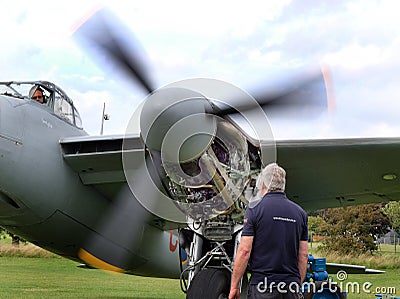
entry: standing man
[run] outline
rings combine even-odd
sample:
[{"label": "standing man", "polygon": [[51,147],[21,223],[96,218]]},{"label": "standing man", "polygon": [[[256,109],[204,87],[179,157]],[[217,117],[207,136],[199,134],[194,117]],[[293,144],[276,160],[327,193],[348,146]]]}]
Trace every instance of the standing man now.
[{"label": "standing man", "polygon": [[257,181],[257,187],[259,191],[259,199],[250,202],[245,215],[241,240],[234,263],[229,299],[239,299],[240,295],[239,284],[241,278],[244,274],[249,262],[251,275],[247,298],[254,299],[264,298],[277,299],[283,298],[296,299],[300,298],[301,285],[306,275],[308,252],[308,220],[306,212],[299,206],[287,198],[284,192],[286,179],[286,171],[275,163],[271,163],[262,170]]}]

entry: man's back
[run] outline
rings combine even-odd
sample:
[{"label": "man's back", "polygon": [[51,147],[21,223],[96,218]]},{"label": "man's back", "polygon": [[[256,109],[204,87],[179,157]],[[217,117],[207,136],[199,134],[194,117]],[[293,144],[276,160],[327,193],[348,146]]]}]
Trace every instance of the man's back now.
[{"label": "man's back", "polygon": [[232,275],[229,299],[239,299],[240,295],[239,283],[247,268],[250,262],[251,281],[248,289],[248,298],[281,298],[296,299],[301,298],[299,294],[301,281],[306,276],[308,252],[308,243],[307,214],[299,206],[288,199],[284,193],[286,181],[286,171],[276,163],[269,163],[261,172],[257,180],[256,187],[259,192],[259,200],[250,202],[246,212],[241,239],[235,258],[235,263]]},{"label": "man's back", "polygon": [[307,225],[307,214],[296,204],[289,200],[283,192],[271,192],[266,194],[260,202],[253,207],[249,207],[246,212],[244,228],[242,234],[244,236],[254,236],[253,247],[250,259],[250,264],[252,275],[250,284],[256,284],[267,281],[268,285],[272,282],[283,282],[287,283],[294,282],[300,284],[300,276],[298,266],[298,260],[299,244],[300,240],[307,240],[308,236]]}]

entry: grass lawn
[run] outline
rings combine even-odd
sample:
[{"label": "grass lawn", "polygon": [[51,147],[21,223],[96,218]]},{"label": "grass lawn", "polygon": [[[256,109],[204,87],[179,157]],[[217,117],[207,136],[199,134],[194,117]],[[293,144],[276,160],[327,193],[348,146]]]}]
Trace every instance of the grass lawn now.
[{"label": "grass lawn", "polygon": [[[373,295],[377,292],[386,293],[391,290],[392,295],[397,295],[395,296],[400,297],[400,269],[389,269],[383,274],[371,274],[367,275],[365,274],[361,275],[349,274],[346,280],[342,281],[343,290],[347,288],[349,292],[347,298],[352,299],[369,299],[377,298]],[[335,278],[335,282],[341,283]],[[396,293],[393,293],[394,288]]]},{"label": "grass lawn", "polygon": [[[42,258],[0,257],[0,286],[0,298],[4,299],[13,298],[111,298],[152,298],[156,299],[165,298],[177,299],[185,297],[180,288],[178,280],[139,277],[135,276],[110,273],[98,270],[89,270],[77,268],[77,263],[61,258],[54,257]],[[389,269],[385,274],[371,275],[349,275],[347,279],[342,282],[345,287],[347,283],[359,283],[360,291],[350,292],[347,298],[358,299],[375,298],[374,293],[377,287],[381,288],[396,287],[396,295],[400,297],[400,269]],[[367,289],[370,293],[366,292],[362,289],[364,284],[369,282],[371,284]],[[349,285],[349,291],[353,290]]]},{"label": "grass lawn", "polygon": [[[156,299],[167,298],[176,299],[185,298],[185,294],[181,292],[178,280],[154,278],[148,278],[129,275],[118,274],[97,270],[82,269],[77,267],[78,263],[59,257],[31,244],[22,245],[18,250],[2,240],[0,244],[0,298],[4,299],[13,298],[79,298],[151,298]],[[336,275],[332,275],[335,282],[341,283],[343,290],[348,290],[348,299],[373,299],[376,291],[382,290],[386,292],[395,289],[396,296],[400,297],[400,255],[399,251],[394,252],[394,247],[390,245],[381,246],[381,252],[374,256],[354,256],[344,257],[332,255],[327,257],[327,262],[334,262],[364,265],[370,268],[385,270],[386,274],[364,275],[357,275],[349,274],[347,278],[341,282],[337,279]],[[315,250],[317,244],[313,244],[311,251],[315,256],[319,255]]]},{"label": "grass lawn", "polygon": [[174,299],[185,298],[184,294],[180,291],[179,280],[152,278],[147,278],[129,275],[118,274],[97,270],[91,270],[78,268],[76,263],[63,258],[34,258],[12,257],[0,257],[0,298],[4,299],[13,298],[74,298],[76,299],[85,298],[167,298]]}]

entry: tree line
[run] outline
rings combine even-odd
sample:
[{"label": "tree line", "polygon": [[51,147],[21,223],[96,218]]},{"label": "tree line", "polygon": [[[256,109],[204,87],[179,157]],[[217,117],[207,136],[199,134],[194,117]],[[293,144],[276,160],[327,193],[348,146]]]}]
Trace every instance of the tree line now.
[{"label": "tree line", "polygon": [[318,235],[323,236],[319,249],[323,252],[336,252],[342,254],[353,254],[372,253],[378,249],[377,239],[392,229],[396,231],[400,231],[400,202],[396,201],[392,201],[388,203],[359,205],[342,208],[332,208],[318,211],[313,215],[309,217],[309,234]]}]

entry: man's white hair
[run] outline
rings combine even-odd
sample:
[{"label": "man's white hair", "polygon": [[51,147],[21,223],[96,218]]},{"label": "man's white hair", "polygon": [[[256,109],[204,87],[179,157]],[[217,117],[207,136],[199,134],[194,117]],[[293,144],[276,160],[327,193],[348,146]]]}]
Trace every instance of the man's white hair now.
[{"label": "man's white hair", "polygon": [[268,191],[268,192],[275,191],[285,191],[286,175],[286,171],[276,163],[269,163],[261,172],[257,180],[256,187],[259,191],[260,192],[262,185],[263,183]]}]

